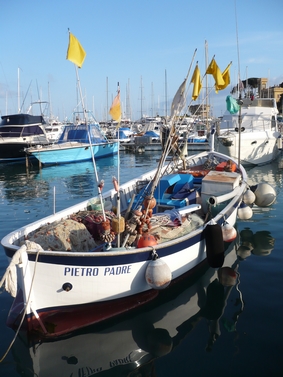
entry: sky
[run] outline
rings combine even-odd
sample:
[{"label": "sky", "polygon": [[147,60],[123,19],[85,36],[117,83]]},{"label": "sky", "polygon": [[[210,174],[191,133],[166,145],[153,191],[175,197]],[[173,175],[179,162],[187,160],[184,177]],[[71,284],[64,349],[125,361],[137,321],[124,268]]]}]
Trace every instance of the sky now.
[{"label": "sky", "polygon": [[[82,67],[78,72],[85,108],[94,112],[97,122],[112,118],[108,113],[119,83],[123,115],[137,121],[142,116],[169,115],[172,100],[179,86],[188,74],[188,85],[197,62],[204,82],[203,88],[197,101],[192,101],[192,84],[187,87],[187,104],[210,103],[212,116],[221,116],[226,109],[226,97],[237,83],[238,75],[243,80],[250,77],[267,77],[269,86],[278,85],[283,82],[283,0],[205,0],[100,0],[0,0],[0,115],[17,113],[19,108],[25,113],[31,103],[39,100],[51,103],[49,113],[61,120],[71,119],[73,111],[78,108],[80,101],[78,92],[75,65],[66,58],[69,39],[68,29],[79,41],[87,53]],[[211,75],[204,76],[206,68],[213,56],[222,72],[232,60],[230,71],[231,85],[216,94],[213,88],[214,81]]]}]

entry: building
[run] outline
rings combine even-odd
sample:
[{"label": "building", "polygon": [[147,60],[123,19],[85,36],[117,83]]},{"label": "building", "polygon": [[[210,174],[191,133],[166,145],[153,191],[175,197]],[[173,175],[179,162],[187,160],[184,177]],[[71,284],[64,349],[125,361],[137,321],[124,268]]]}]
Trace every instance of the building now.
[{"label": "building", "polygon": [[268,79],[266,78],[263,78],[259,79],[258,93],[260,94],[259,96],[263,98],[274,98],[277,104],[278,110],[282,112],[282,107],[283,97],[281,100],[281,96],[283,93],[283,88],[279,86],[268,87]]},{"label": "building", "polygon": [[189,108],[189,110],[193,116],[196,116],[202,119],[205,119],[210,117],[210,105],[203,104],[199,105],[200,104],[196,105],[191,105]]}]

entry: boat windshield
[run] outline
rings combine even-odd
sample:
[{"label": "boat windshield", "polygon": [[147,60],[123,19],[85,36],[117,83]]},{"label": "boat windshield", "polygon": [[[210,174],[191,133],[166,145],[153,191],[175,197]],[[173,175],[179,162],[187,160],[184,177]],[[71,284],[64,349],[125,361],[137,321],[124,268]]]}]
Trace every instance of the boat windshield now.
[{"label": "boat windshield", "polygon": [[12,138],[29,136],[36,135],[43,135],[44,133],[42,129],[39,126],[35,125],[36,126],[20,127],[1,127],[0,130],[0,136],[3,137],[12,137]]}]

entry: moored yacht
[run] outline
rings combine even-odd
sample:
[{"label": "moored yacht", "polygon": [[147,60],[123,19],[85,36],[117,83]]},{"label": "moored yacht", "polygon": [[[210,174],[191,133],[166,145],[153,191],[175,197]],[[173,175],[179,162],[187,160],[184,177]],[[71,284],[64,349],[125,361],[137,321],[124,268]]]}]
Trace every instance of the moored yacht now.
[{"label": "moored yacht", "polygon": [[[281,132],[278,130],[277,117],[278,112],[275,99],[269,98],[255,98],[251,96],[242,99],[235,104],[237,108],[234,113],[229,111],[227,102],[227,111],[225,112],[215,139],[216,144],[215,148],[221,153],[223,153],[235,159],[239,158],[242,165],[261,165],[269,163],[277,158],[279,155],[282,143]],[[233,101],[232,97],[228,96],[226,101]]]},{"label": "moored yacht", "polygon": [[46,145],[50,143],[45,131],[44,127],[46,123],[42,115],[35,115],[20,113],[19,114],[5,115],[1,117],[0,130],[0,162],[11,161],[18,161],[25,160],[26,156],[25,149],[32,146],[42,145]]}]

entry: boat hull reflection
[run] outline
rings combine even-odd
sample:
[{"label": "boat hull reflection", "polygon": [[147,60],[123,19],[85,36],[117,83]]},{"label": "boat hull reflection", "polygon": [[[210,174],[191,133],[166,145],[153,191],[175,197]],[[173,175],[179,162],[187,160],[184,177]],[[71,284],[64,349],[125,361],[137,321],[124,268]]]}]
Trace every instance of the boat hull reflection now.
[{"label": "boat hull reflection", "polygon": [[[23,373],[26,369],[31,369],[41,377],[50,377],[60,371],[60,375],[69,376],[89,376],[110,373],[114,375],[131,375],[142,368],[151,369],[156,358],[162,357],[171,352],[195,327],[203,319],[209,322],[208,331],[209,337],[203,340],[207,345],[207,350],[211,349],[217,337],[217,327],[227,304],[227,299],[233,289],[238,292],[235,288],[238,275],[237,270],[242,259],[237,256],[237,241],[228,245],[224,265],[218,270],[206,267],[198,277],[187,279],[170,291],[170,295],[168,298],[168,292],[156,303],[149,305],[131,316],[102,325],[89,327],[75,333],[71,336],[52,341],[41,341],[35,338],[18,338],[13,347],[14,356]],[[243,305],[238,312],[243,311]]]}]

